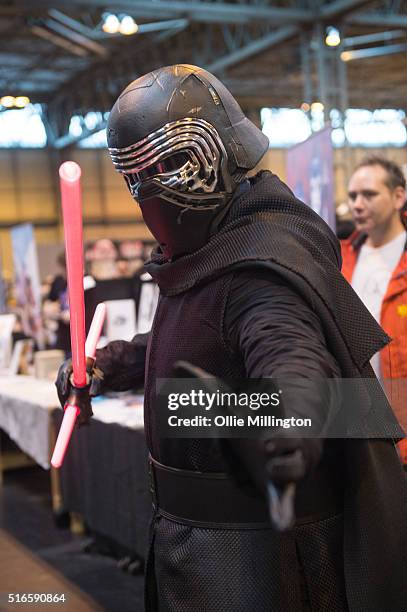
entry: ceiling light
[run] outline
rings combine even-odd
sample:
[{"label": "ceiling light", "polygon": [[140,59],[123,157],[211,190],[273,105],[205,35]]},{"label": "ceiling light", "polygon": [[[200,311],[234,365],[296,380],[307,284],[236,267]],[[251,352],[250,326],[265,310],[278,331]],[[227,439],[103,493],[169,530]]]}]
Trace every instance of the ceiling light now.
[{"label": "ceiling light", "polygon": [[15,106],[18,108],[23,108],[27,106],[30,102],[30,101],[29,97],[25,96],[17,96],[15,99]]},{"label": "ceiling light", "polygon": [[340,45],[341,41],[340,34],[337,28],[330,26],[329,25],[326,29],[326,35],[325,42],[327,46],[334,47]]},{"label": "ceiling light", "polygon": [[311,112],[314,113],[318,113],[323,112],[324,109],[324,105],[320,102],[313,102],[311,105]]},{"label": "ceiling light", "polygon": [[117,16],[113,14],[109,13],[108,13],[103,16],[103,21],[102,28],[105,33],[112,34],[119,32],[120,27],[121,25],[119,20]]},{"label": "ceiling light", "polygon": [[15,100],[14,96],[12,96],[6,95],[8,96],[3,96],[0,100],[0,104],[5,107],[8,108],[10,108],[14,106],[15,104]]},{"label": "ceiling light", "polygon": [[119,30],[121,34],[126,35],[131,35],[137,32],[138,30],[138,26],[132,17],[128,15],[125,15],[121,20]]}]

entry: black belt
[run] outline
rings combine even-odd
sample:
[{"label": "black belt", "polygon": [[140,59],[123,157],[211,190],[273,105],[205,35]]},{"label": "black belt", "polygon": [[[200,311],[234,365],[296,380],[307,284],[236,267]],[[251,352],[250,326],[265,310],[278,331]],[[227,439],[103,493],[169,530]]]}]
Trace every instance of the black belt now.
[{"label": "black belt", "polygon": [[[150,485],[155,511],[172,520],[191,525],[224,528],[244,528],[248,529],[271,528],[268,506],[265,500],[255,492],[237,485],[229,475],[224,473],[205,473],[174,468],[163,465],[150,457]],[[315,487],[307,488],[307,502],[303,510],[296,504],[297,519],[302,521],[311,515],[316,519],[323,516],[335,514],[341,511],[341,500],[330,494],[332,487],[332,482],[330,486],[322,488],[323,495],[316,495]]]},{"label": "black belt", "polygon": [[264,500],[259,496],[253,495],[236,485],[232,479],[225,473],[205,473],[174,468],[163,465],[150,457],[150,487],[153,498],[153,504],[158,512],[169,518],[188,524],[216,525],[225,528],[240,525],[244,525],[249,528],[270,527],[268,508]]}]

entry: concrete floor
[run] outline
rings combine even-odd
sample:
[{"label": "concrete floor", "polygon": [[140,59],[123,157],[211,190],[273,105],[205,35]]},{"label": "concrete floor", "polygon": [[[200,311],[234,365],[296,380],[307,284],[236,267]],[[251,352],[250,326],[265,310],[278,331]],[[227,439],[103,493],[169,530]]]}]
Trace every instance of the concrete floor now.
[{"label": "concrete floor", "polygon": [[[82,592],[96,602],[103,610],[114,612],[143,612],[143,584],[144,580],[142,575],[134,576],[125,572],[118,567],[118,558],[94,553],[95,547],[92,543],[92,533],[85,536],[73,535],[69,530],[57,527],[52,511],[49,484],[49,474],[37,466],[6,472],[3,486],[0,490],[0,529],[12,536],[32,553],[35,559],[44,561],[52,568],[58,572]],[[18,591],[19,580],[16,575],[15,591]],[[84,551],[91,548],[92,553]]]}]

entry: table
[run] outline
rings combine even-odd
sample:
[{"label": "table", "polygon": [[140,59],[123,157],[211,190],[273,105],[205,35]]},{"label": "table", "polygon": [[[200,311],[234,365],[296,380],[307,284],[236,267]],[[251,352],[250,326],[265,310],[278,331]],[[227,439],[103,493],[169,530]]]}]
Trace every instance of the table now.
[{"label": "table", "polygon": [[[0,428],[4,430],[23,452],[30,456],[35,462],[45,469],[50,469],[50,459],[56,438],[56,431],[50,415],[59,407],[59,403],[55,386],[51,381],[39,379],[29,376],[17,375],[15,376],[0,376]],[[55,469],[51,467],[50,474],[52,505],[54,512],[58,513],[62,507],[59,475]],[[4,467],[2,458],[0,453],[0,483],[2,479],[2,475]]]},{"label": "table", "polygon": [[56,389],[51,381],[38,379],[28,376],[18,375],[20,376],[0,376],[0,426],[20,448],[24,452],[31,456],[36,463],[45,469],[50,469],[50,451],[51,447],[50,430],[50,415],[59,405]]},{"label": "table", "polygon": [[[112,540],[140,557],[145,558],[148,536],[148,528],[151,512],[151,501],[149,491],[147,462],[148,454],[144,437],[142,403],[142,396],[124,396],[114,399],[102,398],[93,401],[94,416],[89,427],[83,427],[76,431],[60,471],[62,498],[65,509],[80,514],[92,531],[96,532]],[[56,412],[54,416],[59,423],[62,416]]]},{"label": "table", "polygon": [[148,454],[144,438],[142,396],[129,396],[125,394],[117,398],[98,398],[93,401],[94,416],[90,425],[74,431],[64,463],[60,471],[50,467],[50,458],[62,418],[55,386],[51,381],[37,379],[27,376],[0,376],[0,426],[20,448],[45,469],[50,469],[52,501],[54,512],[66,511],[80,514],[91,529],[114,540],[143,558],[145,554],[151,505],[148,481],[147,458]]}]

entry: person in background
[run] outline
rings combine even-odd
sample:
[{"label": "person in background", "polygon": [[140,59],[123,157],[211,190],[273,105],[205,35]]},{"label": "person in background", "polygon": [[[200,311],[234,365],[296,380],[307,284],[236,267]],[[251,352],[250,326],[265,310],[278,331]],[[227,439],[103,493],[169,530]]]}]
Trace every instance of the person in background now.
[{"label": "person in background", "polygon": [[57,259],[58,267],[60,268],[59,272],[52,281],[49,292],[43,304],[43,313],[44,319],[50,319],[57,322],[56,335],[55,343],[53,347],[54,348],[63,350],[68,357],[71,351],[70,338],[70,331],[69,322],[70,320],[66,273],[66,264],[64,252],[61,252]]},{"label": "person in background", "polygon": [[103,238],[96,241],[93,246],[90,262],[90,269],[89,271],[91,275],[96,281],[101,280],[106,280],[114,278],[118,278],[119,274],[117,269],[116,262],[118,254],[117,248],[111,239]]},{"label": "person in background", "polygon": [[130,278],[131,274],[129,262],[126,258],[122,257],[120,257],[120,255],[116,261],[116,265],[118,277],[123,278]]},{"label": "person in background", "polygon": [[[144,264],[143,253],[144,245],[142,241],[138,240],[123,240],[119,246],[119,258],[117,263],[120,272],[120,267],[119,265],[121,261],[125,260],[127,264],[127,268],[126,275],[130,277],[141,272]],[[121,268],[123,269],[124,265],[122,264]]]},{"label": "person in background", "polygon": [[[348,239],[341,242],[343,259],[342,272],[375,318],[393,340],[389,345],[373,356],[371,364],[378,378],[382,381],[400,423],[406,430],[407,424],[407,214],[404,210],[406,198],[406,180],[400,167],[394,162],[378,156],[371,156],[362,161],[351,176],[348,188],[348,199],[356,229]],[[406,468],[407,466],[407,438],[398,445]]]}]

